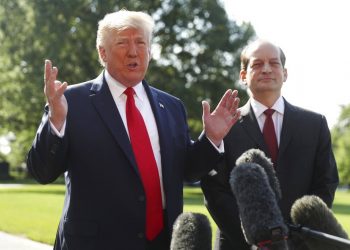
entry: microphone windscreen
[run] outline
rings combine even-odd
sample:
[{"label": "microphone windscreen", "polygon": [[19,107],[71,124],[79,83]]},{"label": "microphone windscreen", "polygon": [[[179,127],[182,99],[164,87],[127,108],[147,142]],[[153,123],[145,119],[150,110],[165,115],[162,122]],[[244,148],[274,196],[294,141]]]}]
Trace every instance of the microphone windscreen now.
[{"label": "microphone windscreen", "polygon": [[[302,226],[306,227],[310,229],[318,231],[345,239],[348,239],[348,235],[339,223],[332,212],[327,206],[323,200],[317,196],[313,195],[307,195],[295,201],[291,209],[291,218],[293,223]],[[314,239],[310,238],[305,238],[305,243],[312,249],[317,249],[321,250],[330,249],[343,249],[341,248],[337,248],[333,245],[327,243],[327,242]]]},{"label": "microphone windscreen", "polygon": [[237,203],[242,226],[244,234],[248,243],[256,245],[261,242],[271,240],[275,236],[276,230],[272,229],[279,229],[280,236],[284,237],[288,235],[288,229],[284,222],[280,209],[277,203],[276,197],[274,192],[270,186],[267,175],[262,167],[255,163],[241,163],[233,168],[230,177],[230,184],[233,192],[236,198]]},{"label": "microphone windscreen", "polygon": [[272,189],[275,193],[277,200],[281,199],[281,191],[279,182],[274,169],[272,161],[266,156],[264,152],[258,149],[249,149],[240,156],[236,161],[236,166],[237,166],[244,163],[255,163],[261,166],[265,171],[267,175],[269,183]]},{"label": "microphone windscreen", "polygon": [[170,249],[173,250],[211,250],[212,246],[212,232],[209,220],[204,214],[187,212],[184,212],[178,216],[173,226],[173,230]]}]

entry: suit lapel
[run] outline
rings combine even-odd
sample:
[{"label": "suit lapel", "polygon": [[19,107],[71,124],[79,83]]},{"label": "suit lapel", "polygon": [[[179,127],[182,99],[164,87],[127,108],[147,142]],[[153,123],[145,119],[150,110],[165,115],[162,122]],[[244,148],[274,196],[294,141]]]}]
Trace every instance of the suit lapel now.
[{"label": "suit lapel", "polygon": [[143,81],[143,85],[149,99],[150,103],[155,119],[157,125],[159,140],[159,145],[161,149],[161,155],[162,167],[163,177],[166,175],[165,170],[169,168],[164,166],[169,162],[171,150],[170,151],[171,145],[171,140],[169,140],[169,132],[167,135],[167,128],[169,128],[169,122],[167,116],[168,111],[166,105],[164,101],[162,101],[162,97],[155,91],[150,88],[146,81]]},{"label": "suit lapel", "polygon": [[117,142],[128,158],[136,172],[138,173],[136,162],[134,158],[131,145],[124,125],[114,101],[107,84],[102,73],[101,75],[94,80],[91,89],[91,93],[90,97],[93,105],[96,109],[101,118],[107,127],[110,131],[113,137]]},{"label": "suit lapel", "polygon": [[291,139],[294,132],[295,130],[296,132],[295,126],[297,123],[296,118],[297,120],[297,114],[293,105],[289,104],[284,98],[285,105],[285,109],[283,119],[283,123],[280,138],[279,155],[282,155],[283,153],[286,149]]},{"label": "suit lapel", "polygon": [[249,137],[257,144],[259,148],[265,150],[263,151],[267,152],[267,148],[266,148],[262,134],[259,128],[257,120],[251,108],[250,101],[249,101],[240,109],[241,111],[241,117],[240,121],[239,121],[241,125],[246,132]]}]

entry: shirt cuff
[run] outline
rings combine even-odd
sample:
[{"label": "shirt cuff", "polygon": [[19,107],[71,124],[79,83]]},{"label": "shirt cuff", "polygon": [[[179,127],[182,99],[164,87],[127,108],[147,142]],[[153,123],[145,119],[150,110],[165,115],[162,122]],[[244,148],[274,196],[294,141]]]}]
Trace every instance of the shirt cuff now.
[{"label": "shirt cuff", "polygon": [[[222,140],[219,146],[217,146],[207,137],[206,137],[208,140],[219,153],[223,153],[225,152],[224,145],[224,141]],[[200,136],[200,137],[205,136],[207,136],[203,133],[205,132],[203,130]]]},{"label": "shirt cuff", "polygon": [[57,136],[61,138],[63,138],[65,134],[66,120],[65,120],[63,125],[60,131],[58,131],[50,120],[49,118],[49,123],[52,130],[52,133]]}]

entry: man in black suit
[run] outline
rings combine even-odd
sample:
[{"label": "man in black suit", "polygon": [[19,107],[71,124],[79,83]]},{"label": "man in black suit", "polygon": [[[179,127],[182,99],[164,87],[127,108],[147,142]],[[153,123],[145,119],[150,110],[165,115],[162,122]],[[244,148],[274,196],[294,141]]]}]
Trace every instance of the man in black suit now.
[{"label": "man in black suit", "polygon": [[[150,49],[154,23],[150,15],[140,12],[122,10],[106,15],[99,23],[96,44],[100,60],[105,69],[96,79],[67,87],[67,83],[57,80],[58,69],[52,65],[48,59],[45,63],[45,93],[48,104],[27,159],[28,169],[37,181],[44,184],[52,182],[65,172],[66,190],[64,206],[55,241],[54,250],[113,250],[117,249],[138,250],[162,250],[169,249],[172,224],[183,209],[183,180],[193,181],[208,173],[222,158],[222,140],[239,117],[237,91],[227,90],[212,114],[208,102],[203,102],[203,120],[204,132],[195,143],[190,139],[184,106],[179,99],[148,85],[144,79],[151,56]],[[147,139],[139,141],[141,127],[145,128],[141,136],[148,134]],[[151,208],[150,199],[156,200],[159,206],[155,209]],[[141,158],[149,148],[151,153],[149,160]],[[137,122],[130,122],[130,113],[137,115]],[[151,173],[157,181],[144,174]],[[136,126],[136,131],[130,127],[132,123]]]},{"label": "man in black suit", "polygon": [[[285,219],[289,219],[290,209],[295,200],[305,195],[310,194],[319,195],[330,208],[334,198],[334,194],[338,184],[338,174],[335,160],[332,152],[330,132],[325,117],[319,114],[291,105],[281,95],[281,88],[287,77],[287,70],[284,66],[286,58],[282,50],[268,41],[258,40],[248,45],[241,54],[241,66],[240,77],[243,83],[247,86],[250,99],[244,106],[240,108],[241,116],[239,120],[224,139],[226,163],[219,166],[217,170],[212,172],[201,180],[201,184],[206,200],[206,205],[210,213],[220,229],[217,240],[217,248],[221,250],[241,250],[250,249],[244,238],[241,228],[236,201],[229,184],[229,177],[237,159],[240,155],[249,149],[254,148],[260,149],[273,160],[275,170],[281,186],[282,196],[280,207]],[[278,151],[274,157],[265,140],[263,134],[266,116],[263,112],[268,108],[273,109],[272,117],[277,143]]]}]

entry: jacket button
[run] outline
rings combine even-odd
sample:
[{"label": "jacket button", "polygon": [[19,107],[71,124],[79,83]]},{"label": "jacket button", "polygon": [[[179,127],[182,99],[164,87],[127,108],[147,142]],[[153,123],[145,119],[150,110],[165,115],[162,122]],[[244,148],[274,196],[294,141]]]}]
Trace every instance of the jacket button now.
[{"label": "jacket button", "polygon": [[137,234],[137,237],[141,239],[145,238],[144,237],[144,233],[141,232]]},{"label": "jacket button", "polygon": [[138,198],[138,199],[140,202],[144,202],[145,200],[145,196],[144,195],[140,195]]}]

